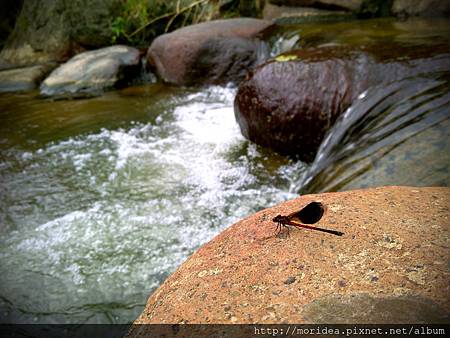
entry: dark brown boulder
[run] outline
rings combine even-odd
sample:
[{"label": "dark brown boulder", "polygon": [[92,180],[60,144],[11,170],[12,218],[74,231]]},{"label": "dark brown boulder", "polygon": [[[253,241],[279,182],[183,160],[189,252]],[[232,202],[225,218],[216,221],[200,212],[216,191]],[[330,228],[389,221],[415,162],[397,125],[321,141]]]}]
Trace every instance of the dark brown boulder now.
[{"label": "dark brown boulder", "polygon": [[[344,47],[314,48],[289,52],[256,68],[240,85],[235,101],[235,115],[243,135],[253,142],[273,149],[282,154],[294,155],[306,161],[312,161],[325,134],[343,111],[350,106],[357,96],[373,85],[412,76],[421,72],[444,70],[449,68],[448,56],[427,57],[427,48],[396,48],[373,46],[362,50],[354,50]],[[436,47],[433,52],[440,53]]]},{"label": "dark brown boulder", "polygon": [[258,68],[240,85],[235,102],[235,114],[243,135],[250,140],[258,144],[272,148],[283,154],[297,154],[307,160],[312,160],[317,149],[325,133],[331,126],[342,111],[351,104],[354,94],[351,66],[347,60],[333,59],[315,59],[320,56],[310,51],[298,51],[290,54],[285,61],[279,61],[273,60]]},{"label": "dark brown boulder", "polygon": [[167,34],[162,35],[155,39],[149,48],[147,55],[150,64],[156,67],[157,73],[164,81],[179,85],[188,85],[204,83],[216,83],[243,78],[248,69],[254,66],[264,48],[263,42],[255,37],[272,24],[268,21],[246,18],[239,19],[219,20],[202,23],[186,27]]}]

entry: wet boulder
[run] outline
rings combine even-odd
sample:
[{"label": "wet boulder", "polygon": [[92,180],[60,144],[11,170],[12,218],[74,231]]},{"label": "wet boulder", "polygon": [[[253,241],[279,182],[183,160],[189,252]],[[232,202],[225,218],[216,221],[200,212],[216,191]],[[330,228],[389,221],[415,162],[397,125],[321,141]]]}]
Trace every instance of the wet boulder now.
[{"label": "wet boulder", "polygon": [[[425,48],[392,48],[387,45],[384,49],[376,45],[357,50],[339,46],[307,49],[294,51],[284,54],[258,67],[247,76],[246,80],[240,84],[235,101],[235,114],[242,133],[246,138],[256,143],[273,149],[282,154],[294,155],[305,161],[312,161],[326,133],[338,118],[360,94],[373,85],[399,79],[432,69],[436,71],[449,69],[448,56],[426,57],[431,52]],[[436,48],[433,52],[440,53]]]},{"label": "wet boulder", "polygon": [[[447,323],[450,317],[450,303],[448,299],[448,257],[447,242],[449,229],[450,188],[381,187],[381,188],[310,195],[306,195],[259,212],[234,224],[199,249],[149,297],[145,310],[134,324],[172,323],[213,323],[217,324],[246,323],[325,323],[329,324],[380,323]],[[284,232],[277,235],[276,226],[272,220],[277,214],[285,215],[301,209],[312,201],[321,202],[325,207],[325,212],[314,226],[345,232],[341,237],[313,230],[292,228],[289,236]],[[146,337],[145,330],[152,329],[151,325],[134,325],[128,337]]]},{"label": "wet boulder", "polygon": [[53,71],[44,81],[40,87],[40,93],[44,96],[65,97],[98,95],[106,89],[122,85],[137,75],[140,70],[140,57],[138,49],[121,45],[117,45],[83,53],[77,55]]},{"label": "wet boulder", "polygon": [[298,155],[305,160],[312,160],[319,145],[325,133],[331,126],[342,111],[350,105],[355,95],[355,90],[353,84],[351,64],[343,60],[321,58],[315,51],[295,51],[286,56],[281,56],[255,69],[240,86],[235,101],[235,115],[243,135],[250,140],[258,144],[272,148],[281,153]]},{"label": "wet boulder", "polygon": [[162,35],[155,39],[148,50],[147,56],[149,63],[156,68],[156,73],[166,82],[179,85],[189,85],[207,83],[220,83],[242,79],[248,70],[256,64],[267,52],[265,44],[258,38],[259,34],[272,25],[269,21],[247,18],[217,20],[198,24],[182,28],[170,33]]}]

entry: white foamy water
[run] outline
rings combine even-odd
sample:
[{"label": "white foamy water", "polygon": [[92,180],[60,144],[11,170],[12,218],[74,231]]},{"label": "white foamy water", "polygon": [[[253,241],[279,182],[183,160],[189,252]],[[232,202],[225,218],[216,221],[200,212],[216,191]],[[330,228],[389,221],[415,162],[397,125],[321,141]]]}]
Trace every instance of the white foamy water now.
[{"label": "white foamy water", "polygon": [[212,87],[202,92],[177,97],[174,108],[166,110],[151,123],[133,122],[128,127],[79,136],[52,143],[36,151],[17,153],[16,160],[20,163],[21,171],[11,172],[1,180],[10,194],[2,200],[7,215],[1,237],[0,268],[1,300],[4,321],[69,322],[129,322],[138,316],[151,292],[197,248],[234,222],[261,209],[297,196],[289,192],[303,169],[302,164],[290,162],[272,153],[262,153],[242,137],[235,121],[233,110],[234,89]]}]

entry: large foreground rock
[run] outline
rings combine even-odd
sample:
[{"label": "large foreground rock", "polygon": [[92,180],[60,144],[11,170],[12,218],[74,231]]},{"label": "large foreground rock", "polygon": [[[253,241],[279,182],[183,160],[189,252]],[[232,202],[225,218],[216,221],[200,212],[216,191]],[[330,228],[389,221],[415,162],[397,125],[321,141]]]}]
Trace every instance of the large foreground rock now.
[{"label": "large foreground rock", "polygon": [[339,115],[362,93],[371,86],[396,80],[421,73],[450,70],[450,54],[447,46],[433,48],[425,47],[401,47],[384,43],[383,46],[375,44],[362,48],[354,48],[341,46],[305,49],[288,52],[258,67],[240,84],[235,101],[235,115],[243,135],[250,140],[263,146],[269,147],[283,154],[295,155],[303,160],[312,161],[326,133],[334,123]]},{"label": "large foreground rock", "polygon": [[[198,250],[149,298],[146,308],[135,323],[371,323],[448,323],[450,319],[449,274],[450,188],[383,187],[374,189],[312,195],[307,195],[261,211],[231,226]],[[311,201],[320,201],[328,208],[317,226],[338,230],[346,233],[341,237],[306,229],[291,229],[289,236],[275,234],[275,225],[270,219],[279,214],[287,214],[300,209]],[[131,336],[138,336],[145,327],[134,327]]]},{"label": "large foreground rock", "polygon": [[255,37],[272,24],[268,21],[246,18],[219,20],[202,23],[186,27],[167,34],[162,35],[155,39],[149,48],[147,56],[150,64],[156,67],[156,72],[164,81],[179,85],[189,85],[203,83],[220,83],[243,78],[248,70],[255,65],[261,55],[265,54],[265,44]]},{"label": "large foreground rock", "polygon": [[40,91],[43,96],[66,96],[95,95],[100,93],[104,90],[120,84],[136,76],[140,70],[139,63],[140,65],[139,51],[134,48],[125,46],[117,45],[79,54],[53,71],[40,86]]}]

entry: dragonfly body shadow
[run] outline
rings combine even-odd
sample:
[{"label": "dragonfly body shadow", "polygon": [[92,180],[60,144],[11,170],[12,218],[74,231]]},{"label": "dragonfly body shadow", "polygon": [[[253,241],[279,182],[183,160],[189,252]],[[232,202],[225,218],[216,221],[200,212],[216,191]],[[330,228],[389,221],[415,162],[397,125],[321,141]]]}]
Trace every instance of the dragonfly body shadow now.
[{"label": "dragonfly body shadow", "polygon": [[323,204],[319,202],[312,202],[300,210],[285,216],[281,215],[278,215],[271,220],[277,224],[278,235],[283,229],[287,229],[289,236],[289,226],[291,226],[324,232],[339,236],[343,236],[343,233],[339,231],[321,228],[309,225],[307,224],[313,224],[318,222],[322,217],[325,211]]}]

